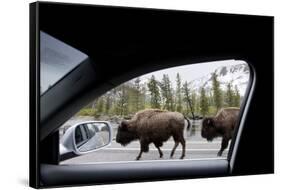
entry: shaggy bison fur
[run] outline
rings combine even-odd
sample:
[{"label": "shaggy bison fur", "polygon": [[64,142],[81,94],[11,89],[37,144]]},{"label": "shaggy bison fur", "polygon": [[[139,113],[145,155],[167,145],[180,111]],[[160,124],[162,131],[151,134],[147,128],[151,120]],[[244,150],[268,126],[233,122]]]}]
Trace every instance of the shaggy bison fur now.
[{"label": "shaggy bison fur", "polygon": [[221,137],[222,137],[221,147],[217,155],[221,156],[225,148],[227,148],[230,139],[232,139],[234,129],[235,129],[237,123],[239,112],[239,108],[222,108],[217,114],[215,117],[210,117],[203,119],[202,124],[201,136],[209,141],[211,141],[215,138],[220,136]]},{"label": "shaggy bison fur", "polygon": [[[140,140],[140,151],[136,159],[136,161],[140,159],[143,152],[149,152],[149,144],[153,143],[158,150],[161,158],[163,154],[160,148],[163,144],[166,141],[172,136],[175,142],[175,144],[169,157],[173,157],[175,150],[180,142],[182,146],[182,154],[180,158],[184,158],[185,154],[185,140],[183,135],[185,124],[186,126],[185,117],[181,113],[175,112],[166,111],[157,109],[147,109],[136,113],[131,120],[125,121],[127,120],[122,121],[118,128],[116,138],[116,142],[124,146],[135,140]],[[189,122],[187,119],[188,123],[189,128]]]}]

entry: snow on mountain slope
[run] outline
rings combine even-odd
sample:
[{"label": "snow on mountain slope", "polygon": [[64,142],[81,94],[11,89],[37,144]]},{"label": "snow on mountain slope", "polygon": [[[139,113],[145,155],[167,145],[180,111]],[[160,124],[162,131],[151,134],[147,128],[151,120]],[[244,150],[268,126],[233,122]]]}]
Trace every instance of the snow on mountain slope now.
[{"label": "snow on mountain slope", "polygon": [[249,79],[250,74],[249,73],[249,68],[247,64],[246,63],[243,63],[235,65],[223,66],[219,67],[213,71],[210,71],[210,73],[202,77],[196,79],[189,82],[189,87],[193,90],[198,93],[199,92],[201,87],[205,88],[207,92],[211,92],[212,82],[212,73],[216,72],[215,73],[218,75],[218,81],[220,82],[222,90],[226,90],[226,87],[229,82],[233,83],[232,84],[233,88],[237,85],[239,91],[241,96],[243,96],[246,90]]}]

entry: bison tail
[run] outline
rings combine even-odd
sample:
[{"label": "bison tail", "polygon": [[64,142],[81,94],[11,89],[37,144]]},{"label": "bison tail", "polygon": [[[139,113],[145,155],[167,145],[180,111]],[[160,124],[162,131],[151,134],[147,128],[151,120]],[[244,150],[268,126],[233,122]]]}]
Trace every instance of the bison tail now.
[{"label": "bison tail", "polygon": [[190,120],[186,117],[184,115],[185,121],[186,119],[186,123],[185,126],[186,124],[186,129],[189,130],[191,125]]}]

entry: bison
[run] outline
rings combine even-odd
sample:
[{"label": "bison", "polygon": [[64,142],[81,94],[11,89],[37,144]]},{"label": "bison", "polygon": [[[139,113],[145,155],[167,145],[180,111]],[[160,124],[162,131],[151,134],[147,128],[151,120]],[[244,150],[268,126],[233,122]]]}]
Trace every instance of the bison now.
[{"label": "bison", "polygon": [[218,137],[222,137],[221,147],[218,153],[216,155],[221,156],[225,148],[227,148],[229,140],[232,139],[234,129],[235,129],[237,123],[239,112],[239,108],[222,108],[217,114],[215,117],[211,117],[205,118],[203,119],[202,124],[201,136],[211,142],[214,138]]},{"label": "bison", "polygon": [[118,128],[116,138],[116,142],[124,146],[135,140],[139,140],[140,144],[140,151],[136,159],[136,161],[140,159],[143,152],[149,152],[149,144],[153,143],[158,150],[161,159],[163,154],[160,148],[163,144],[166,141],[172,136],[175,142],[174,146],[169,157],[173,157],[175,150],[180,142],[182,146],[182,154],[180,158],[183,159],[185,155],[185,140],[183,134],[185,126],[189,128],[190,124],[188,119],[186,123],[185,118],[181,113],[175,112],[166,111],[158,109],[147,109],[138,112],[134,115],[132,119],[127,121],[126,120],[122,121]]}]

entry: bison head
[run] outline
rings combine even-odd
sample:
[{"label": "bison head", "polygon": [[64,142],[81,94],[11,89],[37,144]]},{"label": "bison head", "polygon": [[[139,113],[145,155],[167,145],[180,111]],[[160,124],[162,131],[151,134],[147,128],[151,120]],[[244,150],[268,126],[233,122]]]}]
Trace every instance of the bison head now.
[{"label": "bison head", "polygon": [[203,118],[202,124],[201,135],[202,137],[207,139],[208,141],[212,141],[217,135],[215,125],[214,119],[212,118],[205,118],[204,120]]},{"label": "bison head", "polygon": [[128,121],[122,121],[120,125],[118,127],[116,138],[116,142],[121,144],[122,146],[126,146],[128,144],[132,141],[137,139],[137,136],[136,131],[133,130]]}]

